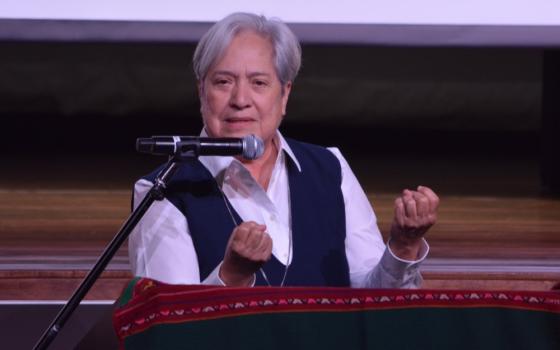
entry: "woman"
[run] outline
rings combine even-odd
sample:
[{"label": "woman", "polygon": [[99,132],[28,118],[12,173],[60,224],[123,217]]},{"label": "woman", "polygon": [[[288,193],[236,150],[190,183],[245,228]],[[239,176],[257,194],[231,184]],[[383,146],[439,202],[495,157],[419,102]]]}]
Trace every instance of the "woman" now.
[{"label": "woman", "polygon": [[[428,247],[423,236],[435,222],[439,198],[430,188],[420,186],[415,190],[405,190],[395,202],[395,213],[389,243],[385,247],[376,224],[376,218],[365,194],[344,158],[337,149],[328,149],[284,138],[278,130],[284,116],[292,85],[301,64],[301,50],[297,38],[285,24],[277,20],[246,13],[235,13],[218,22],[203,36],[196,49],[193,60],[198,86],[204,129],[201,134],[211,137],[240,137],[253,134],[263,139],[265,147],[263,157],[250,161],[228,157],[203,157],[185,163],[172,182],[164,200],[154,204],[130,238],[129,249],[133,274],[172,283],[204,283],[234,286],[271,285],[308,285],[371,287],[418,287],[421,282],[418,266],[427,255]],[[157,170],[135,184],[135,203],[139,203],[151,185]]]}]

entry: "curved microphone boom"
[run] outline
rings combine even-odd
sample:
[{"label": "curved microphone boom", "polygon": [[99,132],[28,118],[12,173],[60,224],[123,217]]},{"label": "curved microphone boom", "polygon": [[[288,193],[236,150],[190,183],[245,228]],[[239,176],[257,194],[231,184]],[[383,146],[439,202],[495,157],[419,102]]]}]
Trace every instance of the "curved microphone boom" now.
[{"label": "curved microphone boom", "polygon": [[154,136],[147,138],[138,138],[136,144],[136,148],[138,152],[159,155],[191,155],[198,156],[203,155],[230,156],[239,155],[248,160],[253,160],[258,158],[264,153],[264,144],[261,138],[254,135],[249,135],[242,138],[218,138],[185,136]]}]

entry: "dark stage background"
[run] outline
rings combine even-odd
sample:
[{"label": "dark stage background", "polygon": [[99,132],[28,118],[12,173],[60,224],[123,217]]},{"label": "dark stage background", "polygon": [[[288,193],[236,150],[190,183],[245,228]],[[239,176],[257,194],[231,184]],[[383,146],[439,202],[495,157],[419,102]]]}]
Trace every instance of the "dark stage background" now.
[{"label": "dark stage background", "polygon": [[[543,135],[550,127],[543,129],[543,86],[546,82],[545,57],[557,57],[556,52],[539,48],[445,47],[408,47],[305,44],[303,48],[303,67],[295,83],[288,106],[288,114],[281,129],[288,136],[328,146],[338,146],[348,158],[364,159],[373,168],[385,159],[391,163],[414,162],[429,158],[429,163],[475,158],[485,159],[492,163],[508,160],[525,163],[538,173],[520,193],[544,193],[547,188],[542,185],[538,169],[558,145],[547,146],[543,154]],[[0,42],[0,119],[2,123],[0,149],[5,165],[4,186],[17,186],[22,180],[45,176],[42,186],[73,177],[70,168],[79,169],[89,163],[94,173],[104,173],[115,180],[101,186],[124,186],[162,160],[136,154],[134,148],[136,137],[164,134],[197,135],[201,127],[195,81],[190,66],[195,44],[166,42],[9,42]],[[557,88],[548,89],[548,105],[555,105]],[[118,163],[117,175],[103,165],[104,159],[110,164]],[[549,59],[547,66],[556,67],[558,60]],[[492,191],[491,185],[483,191]]]}]

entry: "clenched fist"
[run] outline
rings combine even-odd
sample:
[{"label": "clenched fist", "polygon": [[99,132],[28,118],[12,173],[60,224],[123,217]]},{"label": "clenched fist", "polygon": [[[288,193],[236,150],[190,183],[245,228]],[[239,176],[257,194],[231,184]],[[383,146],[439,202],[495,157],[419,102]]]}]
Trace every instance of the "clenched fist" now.
[{"label": "clenched fist", "polygon": [[434,225],[437,219],[437,210],[439,203],[439,198],[430,188],[423,186],[418,186],[417,191],[404,190],[401,196],[395,200],[395,212],[391,230],[391,237],[390,246],[392,251],[401,258],[407,260],[417,260],[422,238],[433,224]]},{"label": "clenched fist", "polygon": [[242,223],[234,229],[228,242],[219,274],[220,277],[225,284],[229,286],[248,286],[252,284],[255,273],[270,259],[272,251],[272,240],[269,235],[265,232],[266,226],[251,221]]}]

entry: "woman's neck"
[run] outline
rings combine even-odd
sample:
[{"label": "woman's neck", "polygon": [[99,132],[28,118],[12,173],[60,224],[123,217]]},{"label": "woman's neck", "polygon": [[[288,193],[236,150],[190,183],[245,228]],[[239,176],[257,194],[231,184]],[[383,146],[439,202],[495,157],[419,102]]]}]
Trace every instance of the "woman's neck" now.
[{"label": "woman's neck", "polygon": [[259,158],[255,160],[242,160],[242,162],[252,176],[261,186],[265,191],[267,190],[278,154],[279,150],[277,137],[276,136],[265,145],[265,149],[263,155]]}]

